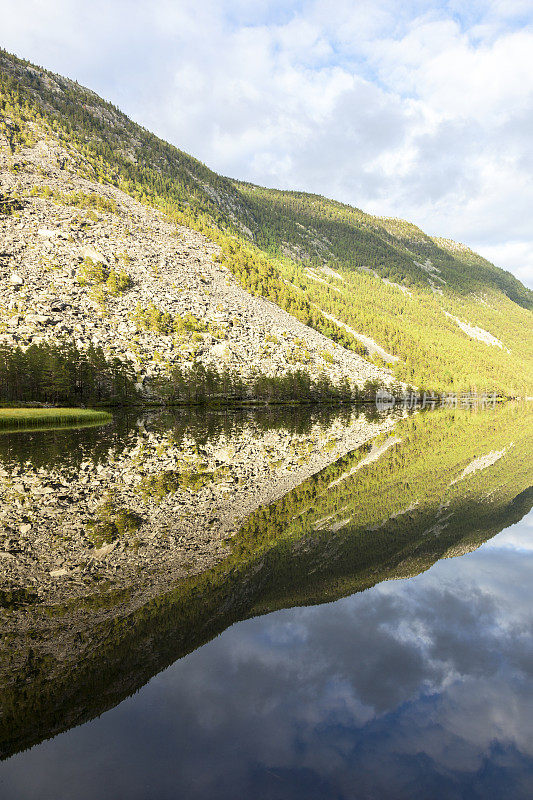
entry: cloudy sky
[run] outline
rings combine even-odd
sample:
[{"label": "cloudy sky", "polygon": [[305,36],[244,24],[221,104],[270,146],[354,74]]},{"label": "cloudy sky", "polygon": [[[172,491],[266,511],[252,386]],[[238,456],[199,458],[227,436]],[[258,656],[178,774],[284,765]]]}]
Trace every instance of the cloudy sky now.
[{"label": "cloudy sky", "polygon": [[420,225],[426,232],[462,240],[533,287],[533,146],[533,0],[314,0],[48,0],[0,0],[1,43],[6,49],[81,82],[121,107],[134,119],[224,174],[266,185],[312,191],[350,203],[374,213],[404,217]]}]

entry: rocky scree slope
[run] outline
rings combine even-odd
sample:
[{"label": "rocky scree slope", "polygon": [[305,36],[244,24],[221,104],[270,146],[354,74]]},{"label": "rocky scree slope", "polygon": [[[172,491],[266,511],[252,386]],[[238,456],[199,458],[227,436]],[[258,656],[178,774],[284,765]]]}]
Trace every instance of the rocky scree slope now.
[{"label": "rocky scree slope", "polygon": [[[262,297],[254,297],[239,286],[227,268],[214,260],[219,248],[196,231],[170,223],[162,213],[148,207],[118,189],[83,179],[75,173],[71,155],[49,134],[35,128],[36,145],[22,149],[16,172],[7,139],[0,134],[0,193],[21,198],[18,212],[0,217],[0,344],[25,348],[31,344],[73,339],[80,350],[97,345],[108,355],[128,362],[135,370],[137,386],[147,397],[153,396],[153,379],[164,379],[175,365],[187,369],[194,362],[219,369],[228,367],[245,377],[257,372],[275,377],[302,368],[317,378],[325,374],[336,384],[343,379],[362,386],[368,379],[391,383],[391,374],[338,345]],[[150,330],[148,318],[153,311],[189,321],[189,330]],[[128,277],[124,289],[109,289],[109,272]]]}]

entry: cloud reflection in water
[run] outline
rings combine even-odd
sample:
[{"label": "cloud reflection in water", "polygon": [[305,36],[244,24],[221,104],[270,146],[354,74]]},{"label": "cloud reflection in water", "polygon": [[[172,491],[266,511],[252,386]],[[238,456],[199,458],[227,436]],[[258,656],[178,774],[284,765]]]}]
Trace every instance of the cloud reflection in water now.
[{"label": "cloud reflection in water", "polygon": [[286,610],[238,624],[156,677],[136,695],[96,720],[9,760],[0,771],[2,798],[107,799],[235,798],[253,797],[258,800],[380,798],[527,798],[533,790],[532,605],[532,514],[471,555],[442,561],[417,578],[380,584],[369,591],[326,605]]}]

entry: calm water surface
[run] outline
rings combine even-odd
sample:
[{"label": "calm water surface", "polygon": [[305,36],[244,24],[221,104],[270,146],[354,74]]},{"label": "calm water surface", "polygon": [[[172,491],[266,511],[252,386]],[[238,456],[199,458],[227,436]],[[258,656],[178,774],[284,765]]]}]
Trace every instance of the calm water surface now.
[{"label": "calm water surface", "polygon": [[[147,800],[255,798],[259,800],[349,800],[353,798],[523,800],[533,797],[533,615],[533,518],[530,492],[523,483],[494,509],[494,528],[482,514],[482,504],[506,482],[503,455],[498,462],[499,477],[475,473],[477,491],[462,489],[474,472],[463,477],[457,502],[466,528],[454,552],[436,547],[445,525],[442,497],[435,499],[433,528],[423,521],[424,545],[394,568],[412,576],[392,580],[386,542],[377,539],[381,554],[352,586],[358,565],[347,564],[343,572],[326,545],[310,542],[304,556],[293,550],[304,567],[286,576],[273,560],[264,583],[239,617],[246,617],[155,675],[137,692],[98,717],[12,756],[0,765],[0,796],[5,800]],[[426,470],[427,497],[409,505],[407,529],[416,531],[418,508],[424,504],[426,516],[432,486],[437,483],[440,458]],[[519,464],[509,461],[507,478],[514,482],[529,467],[522,457]],[[500,452],[501,443],[486,441],[473,457]],[[405,521],[388,531],[391,538],[405,534]],[[343,532],[340,546],[358,534],[354,527]],[[515,430],[509,436],[509,453],[519,446]],[[311,584],[303,572],[317,570]],[[368,480],[365,491],[376,489]]]}]

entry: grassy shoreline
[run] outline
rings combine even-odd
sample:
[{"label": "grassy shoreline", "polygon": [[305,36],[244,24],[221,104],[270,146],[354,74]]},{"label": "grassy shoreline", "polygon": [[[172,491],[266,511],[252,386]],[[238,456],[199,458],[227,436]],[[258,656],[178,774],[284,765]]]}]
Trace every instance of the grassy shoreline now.
[{"label": "grassy shoreline", "polygon": [[77,408],[65,408],[61,407],[53,408],[31,407],[0,407],[0,429],[57,424],[94,424],[107,422],[112,419],[112,415],[107,411]]}]

